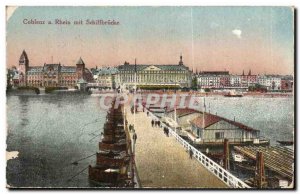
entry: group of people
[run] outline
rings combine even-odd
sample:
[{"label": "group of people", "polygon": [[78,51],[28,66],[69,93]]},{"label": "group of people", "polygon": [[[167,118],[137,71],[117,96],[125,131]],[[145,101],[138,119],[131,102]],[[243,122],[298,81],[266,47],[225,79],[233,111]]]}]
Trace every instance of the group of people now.
[{"label": "group of people", "polygon": [[[132,106],[131,109],[131,113],[134,114],[134,106]],[[137,112],[137,108],[138,106],[136,104],[135,109],[136,114]]]},{"label": "group of people", "polygon": [[158,120],[152,120],[151,123],[153,128],[155,125],[155,127],[159,126],[157,127],[161,127],[161,122]]}]

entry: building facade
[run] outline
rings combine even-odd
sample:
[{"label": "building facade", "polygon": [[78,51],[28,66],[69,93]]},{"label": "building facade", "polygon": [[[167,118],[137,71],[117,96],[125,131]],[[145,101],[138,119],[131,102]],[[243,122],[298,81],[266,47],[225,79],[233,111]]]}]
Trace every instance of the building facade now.
[{"label": "building facade", "polygon": [[233,87],[241,87],[241,76],[239,75],[230,75],[230,86]]},{"label": "building facade", "polygon": [[29,66],[29,60],[27,54],[24,49],[21,55],[19,62],[19,85],[22,86],[46,87],[75,87],[78,80],[82,78],[88,82],[93,82],[93,77],[90,71],[86,67],[85,69],[85,64],[81,58],[77,61],[76,66],[66,66],[59,64],[61,63],[55,64],[46,64],[46,63],[42,66]]},{"label": "building facade", "polygon": [[230,76],[228,71],[202,71],[196,75],[197,79],[198,85],[200,88],[222,88],[230,86]]},{"label": "building facade", "polygon": [[281,90],[281,82],[282,76],[278,75],[260,75],[262,76],[258,76],[258,84],[262,85],[263,86],[267,87],[267,89],[272,91],[277,90]]},{"label": "building facade", "polygon": [[244,125],[235,121],[230,120],[208,113],[203,114],[202,111],[202,115],[198,117],[191,121],[193,135],[194,134],[200,142],[207,143],[213,143],[222,142],[227,139],[231,142],[253,142],[259,138],[260,131]]},{"label": "building facade", "polygon": [[284,76],[281,80],[281,90],[284,91],[293,91],[294,83],[294,81],[293,76]]},{"label": "building facade", "polygon": [[180,60],[178,65],[150,65],[140,64],[134,65],[127,62],[117,67],[119,72],[116,79],[117,87],[119,86],[128,88],[133,88],[135,84],[135,71],[136,73],[136,77],[137,87],[145,89],[153,87],[158,88],[183,88],[191,86],[192,73],[187,66],[183,65],[182,56],[180,56]]},{"label": "building facade", "polygon": [[243,72],[241,76],[240,75],[241,79],[241,86],[244,87],[255,86],[253,85],[257,84],[257,75],[253,75],[252,76],[251,71],[250,69],[248,74],[243,73],[245,72],[243,70]]},{"label": "building facade", "polygon": [[94,77],[95,83],[97,86],[98,87],[114,89],[116,88],[116,77],[118,73],[118,69],[114,67],[103,67],[101,68],[97,68],[92,71]]}]

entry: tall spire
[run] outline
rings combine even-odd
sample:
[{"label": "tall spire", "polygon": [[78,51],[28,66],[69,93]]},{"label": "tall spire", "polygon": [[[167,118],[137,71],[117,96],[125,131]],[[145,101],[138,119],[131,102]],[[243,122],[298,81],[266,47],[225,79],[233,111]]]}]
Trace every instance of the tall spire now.
[{"label": "tall spire", "polygon": [[134,69],[136,73],[137,71],[136,58],[135,59],[135,69]]},{"label": "tall spire", "polygon": [[182,54],[181,52],[180,57],[179,65],[183,65]]},{"label": "tall spire", "polygon": [[242,76],[246,75],[244,73],[244,69],[242,75]]},{"label": "tall spire", "polygon": [[250,76],[251,74],[251,70],[250,68],[248,75]]}]

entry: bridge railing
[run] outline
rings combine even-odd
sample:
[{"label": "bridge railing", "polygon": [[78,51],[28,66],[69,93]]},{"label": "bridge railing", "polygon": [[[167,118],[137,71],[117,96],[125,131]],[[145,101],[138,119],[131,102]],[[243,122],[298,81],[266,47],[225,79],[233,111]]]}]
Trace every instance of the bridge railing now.
[{"label": "bridge railing", "polygon": [[[169,130],[169,134],[175,137],[176,140],[187,150],[192,150],[193,154],[193,157],[197,159],[203,166],[216,176],[227,185],[232,188],[252,188],[249,186],[241,180],[233,175],[218,164],[205,155],[187,142],[187,141],[182,138],[170,127],[162,123],[162,127],[167,127]],[[150,114],[151,115],[157,119],[158,119],[151,111]]]}]

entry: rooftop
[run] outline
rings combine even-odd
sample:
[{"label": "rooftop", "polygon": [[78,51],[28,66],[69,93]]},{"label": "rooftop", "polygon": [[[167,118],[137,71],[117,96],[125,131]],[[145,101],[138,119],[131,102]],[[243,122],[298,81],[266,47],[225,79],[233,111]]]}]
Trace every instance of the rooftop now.
[{"label": "rooftop", "polygon": [[76,64],[79,65],[84,65],[85,64],[82,59],[81,57],[80,57]]},{"label": "rooftop", "polygon": [[[206,128],[220,121],[224,121],[229,123],[241,129],[243,129],[247,131],[260,131],[256,129],[255,129],[238,122],[234,121],[212,114],[205,112],[204,117],[204,123],[203,121],[203,116],[199,116],[192,120],[191,123],[192,123],[198,127],[201,128]],[[192,109],[186,108],[181,109],[179,108],[180,109],[176,109],[176,113],[178,117],[184,116],[190,114],[198,112],[199,113],[203,114],[203,112]],[[173,112],[174,110],[174,109],[170,110],[167,112]],[[204,124],[204,127],[203,125]]]},{"label": "rooftop", "polygon": [[[178,117],[184,116],[190,114],[194,113],[198,112],[200,112],[193,109],[185,108],[181,109],[180,107],[180,109],[176,109],[176,113]],[[174,112],[174,109],[169,110],[167,111],[168,113],[173,112]]]},{"label": "rooftop", "polygon": [[161,70],[170,71],[175,71],[173,70],[180,71],[185,71],[189,68],[183,65],[176,65],[172,64],[168,65],[160,65],[142,64],[136,64],[138,65],[130,64],[124,64],[124,65],[117,66],[118,70],[125,71],[134,71],[136,66],[136,70],[139,71],[141,71],[149,67],[153,66]]},{"label": "rooftop", "polygon": [[103,68],[94,69],[93,72],[94,75],[107,75],[114,74],[118,73],[118,69],[114,67],[101,67]]}]

